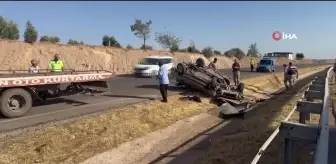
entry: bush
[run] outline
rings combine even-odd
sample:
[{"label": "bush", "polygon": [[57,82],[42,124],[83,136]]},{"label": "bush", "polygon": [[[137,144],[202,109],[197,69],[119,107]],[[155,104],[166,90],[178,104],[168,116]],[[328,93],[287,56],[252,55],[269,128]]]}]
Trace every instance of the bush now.
[{"label": "bush", "polygon": [[69,39],[68,44],[71,45],[84,45],[84,42],[83,41],[79,41],[71,39]]},{"label": "bush", "polygon": [[128,49],[133,49],[133,47],[129,44],[125,47]]},{"label": "bush", "polygon": [[36,42],[36,41],[38,37],[38,33],[34,26],[32,25],[31,21],[27,21],[26,25],[26,29],[24,33],[24,41],[28,43],[32,43]]},{"label": "bush", "polygon": [[110,37],[109,41],[110,39],[110,43],[109,43],[111,47],[113,47],[122,48],[121,44],[118,42],[114,36]]},{"label": "bush", "polygon": [[304,54],[302,53],[297,53],[296,55],[296,59],[299,60],[301,60],[305,58]]},{"label": "bush", "polygon": [[245,54],[241,49],[237,48],[233,48],[229,50],[225,52],[224,51],[224,55],[227,57],[231,57],[229,58],[234,57],[235,57],[239,59],[239,60],[245,57],[246,56]]},{"label": "bush", "polygon": [[217,55],[221,55],[221,52],[217,50],[214,50],[214,54]]},{"label": "bush", "polygon": [[202,54],[207,58],[213,57],[214,55],[214,53],[213,48],[208,46],[209,47],[205,47],[202,51]]},{"label": "bush", "polygon": [[110,44],[110,37],[106,35],[104,37],[103,35],[102,41],[102,45],[105,46],[109,46]]},{"label": "bush", "polygon": [[144,43],[140,48],[140,49],[147,50],[153,50],[153,47],[148,45],[144,45]]},{"label": "bush", "polygon": [[56,36],[50,36],[44,35],[46,36],[42,36],[40,39],[40,42],[44,42],[55,43],[59,43],[60,42],[60,38]]},{"label": "bush", "polygon": [[188,50],[186,49],[179,49],[178,52],[188,52]]}]

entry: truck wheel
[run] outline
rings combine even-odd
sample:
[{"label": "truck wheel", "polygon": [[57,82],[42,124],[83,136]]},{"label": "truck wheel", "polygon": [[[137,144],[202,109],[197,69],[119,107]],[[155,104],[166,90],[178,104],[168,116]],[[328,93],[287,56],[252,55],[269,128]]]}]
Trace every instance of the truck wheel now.
[{"label": "truck wheel", "polygon": [[4,116],[9,118],[22,116],[23,115],[25,114],[31,109],[32,105],[32,99],[31,94],[27,91],[21,88],[12,88],[14,89],[9,89],[4,91],[1,95],[0,100],[0,108],[1,112]]},{"label": "truck wheel", "polygon": [[183,75],[185,73],[185,69],[186,69],[184,65],[181,63],[179,63],[176,68],[176,70],[179,76],[180,74],[180,76]]}]

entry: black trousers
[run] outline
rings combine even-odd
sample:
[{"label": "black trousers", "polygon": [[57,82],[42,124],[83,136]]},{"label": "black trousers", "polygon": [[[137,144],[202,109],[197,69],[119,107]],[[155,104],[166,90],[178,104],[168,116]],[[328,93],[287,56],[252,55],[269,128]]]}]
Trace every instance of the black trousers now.
[{"label": "black trousers", "polygon": [[167,102],[167,96],[168,84],[160,84],[160,92],[162,96],[163,100],[163,101]]}]

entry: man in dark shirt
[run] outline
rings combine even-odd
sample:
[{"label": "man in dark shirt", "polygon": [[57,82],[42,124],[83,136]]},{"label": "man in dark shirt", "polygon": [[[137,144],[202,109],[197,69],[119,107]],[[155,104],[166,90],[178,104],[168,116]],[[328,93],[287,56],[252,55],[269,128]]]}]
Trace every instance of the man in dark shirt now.
[{"label": "man in dark shirt", "polygon": [[240,65],[235,58],[233,65],[232,63],[232,65],[233,79],[236,86],[240,83]]}]

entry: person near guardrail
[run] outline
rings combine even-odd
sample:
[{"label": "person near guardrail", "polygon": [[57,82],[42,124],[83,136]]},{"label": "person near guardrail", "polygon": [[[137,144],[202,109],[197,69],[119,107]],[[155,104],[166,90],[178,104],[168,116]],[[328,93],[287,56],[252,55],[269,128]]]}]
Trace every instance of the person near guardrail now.
[{"label": "person near guardrail", "polygon": [[38,73],[39,71],[38,61],[34,59],[32,59],[31,62],[31,66],[28,70],[29,73]]},{"label": "person near guardrail", "polygon": [[48,69],[52,72],[62,72],[63,70],[64,65],[62,60],[59,59],[59,55],[57,54],[55,54],[54,57],[54,59],[49,62]]},{"label": "person near guardrail", "polygon": [[208,66],[210,69],[217,70],[216,67],[216,65],[215,65],[217,62],[217,58],[213,58],[215,59],[211,62],[210,63]]},{"label": "person near guardrail", "polygon": [[[284,82],[286,89],[292,88],[296,77],[297,80],[299,74],[298,73],[298,69],[297,67],[292,65],[292,62],[289,62],[289,64],[287,68],[284,70],[286,70],[285,74],[286,73],[285,75]],[[288,84],[287,83],[289,83],[289,87]]]},{"label": "person near guardrail", "polygon": [[158,74],[157,79],[159,79],[160,87],[160,91],[162,98],[162,102],[167,103],[168,101],[167,97],[167,93],[169,82],[169,78],[168,76],[169,72],[168,68],[164,65],[163,64],[160,60],[158,63],[158,64],[160,68],[159,67],[159,71]]},{"label": "person near guardrail", "polygon": [[236,86],[238,86],[240,82],[240,65],[237,61],[237,59],[234,59],[234,63],[232,65],[233,79]]}]

